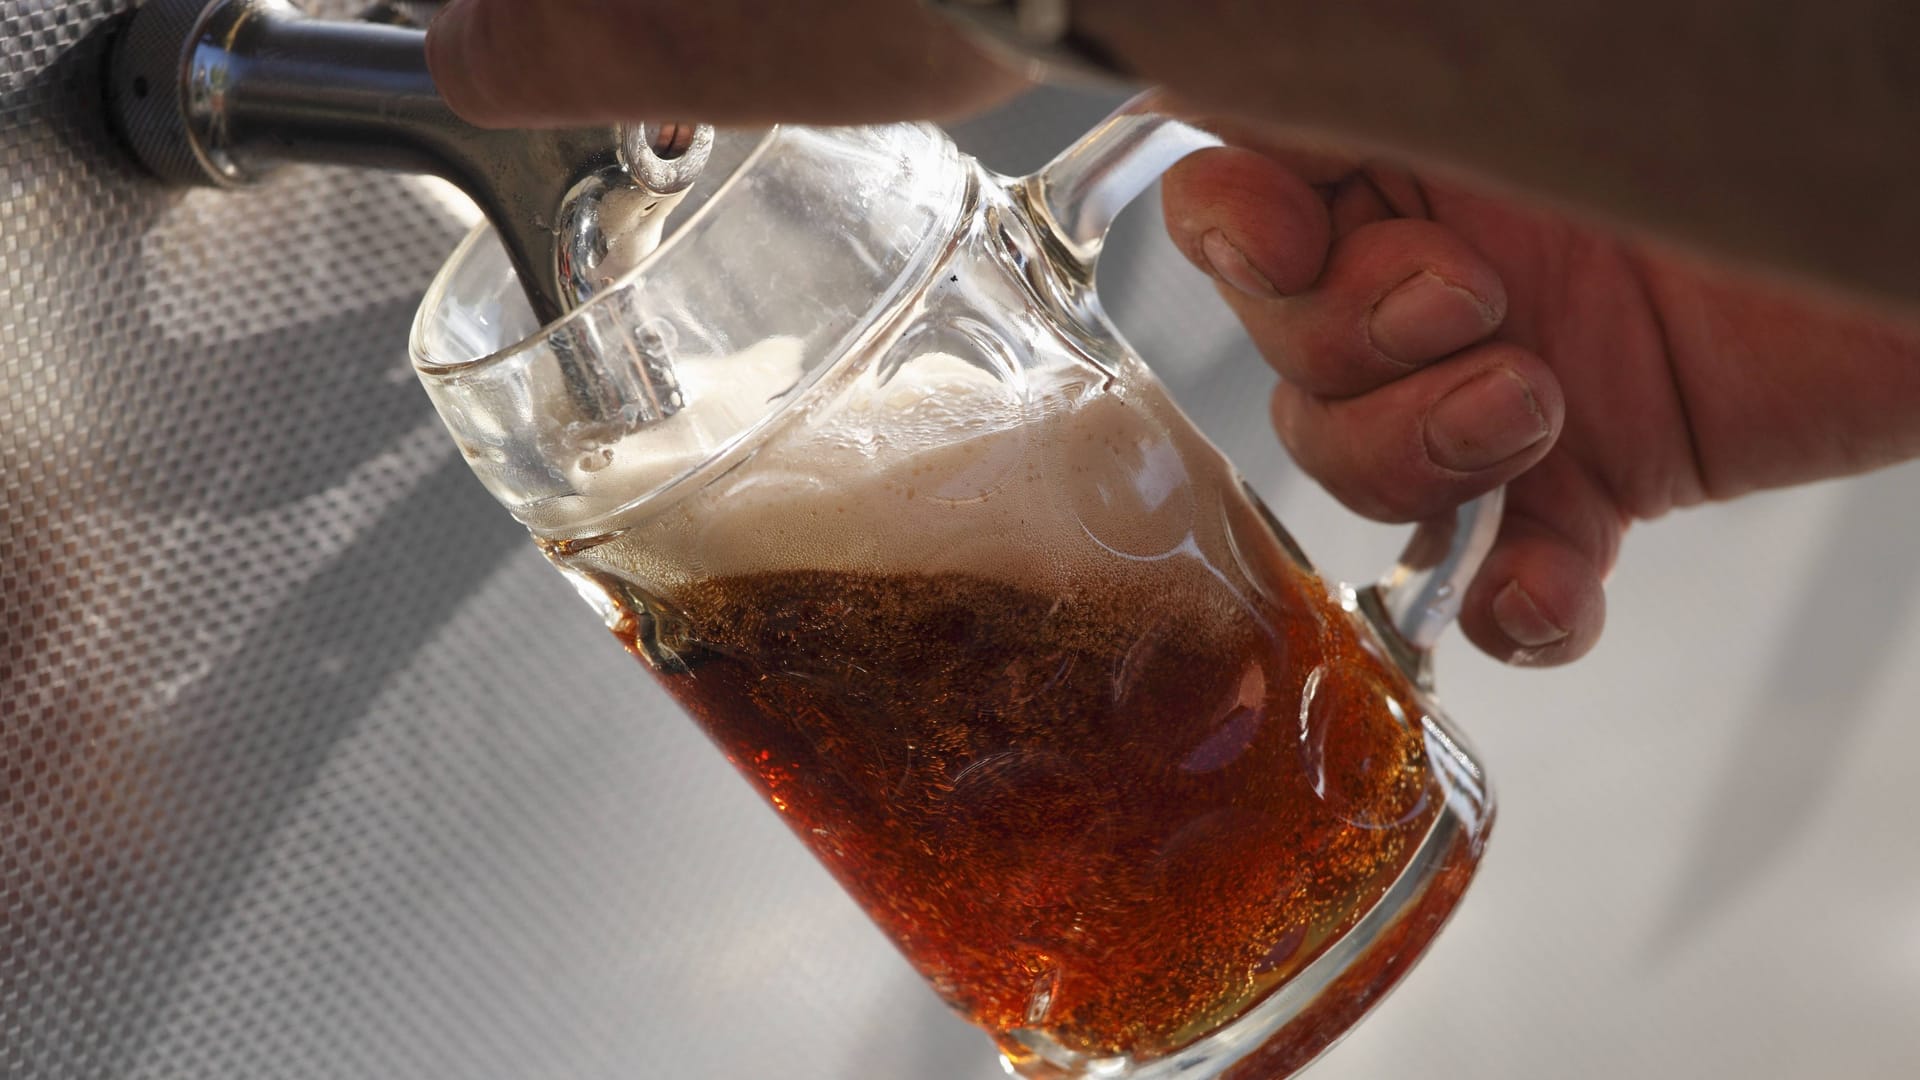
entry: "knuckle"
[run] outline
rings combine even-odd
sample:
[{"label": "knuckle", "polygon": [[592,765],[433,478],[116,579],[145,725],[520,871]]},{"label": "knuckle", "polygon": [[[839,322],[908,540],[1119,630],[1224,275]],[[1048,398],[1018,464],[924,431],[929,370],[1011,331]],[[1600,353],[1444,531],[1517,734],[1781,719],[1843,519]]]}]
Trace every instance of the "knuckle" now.
[{"label": "knuckle", "polygon": [[1282,300],[1262,327],[1250,329],[1265,358],[1285,377],[1320,397],[1347,398],[1372,390],[1411,371],[1381,355],[1368,341],[1358,317],[1330,317],[1327,311]]},{"label": "knuckle", "polygon": [[1338,412],[1297,387],[1282,383],[1274,393],[1271,410],[1276,431],[1294,464],[1350,510],[1372,520],[1397,523],[1424,519],[1464,501],[1479,492],[1459,490],[1458,485],[1413,463],[1418,450],[1401,448],[1382,453],[1375,438],[1355,431]]},{"label": "knuckle", "polygon": [[1466,500],[1444,485],[1438,485],[1410,470],[1389,468],[1370,472],[1356,472],[1347,478],[1345,486],[1353,493],[1341,500],[1358,512],[1375,520],[1398,523],[1422,520],[1439,514]]}]

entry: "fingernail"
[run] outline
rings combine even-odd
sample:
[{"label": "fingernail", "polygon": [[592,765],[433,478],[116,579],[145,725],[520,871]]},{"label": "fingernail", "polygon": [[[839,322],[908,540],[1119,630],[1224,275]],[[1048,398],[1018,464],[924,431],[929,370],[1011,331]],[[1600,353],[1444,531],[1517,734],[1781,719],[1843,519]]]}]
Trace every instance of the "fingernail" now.
[{"label": "fingernail", "polygon": [[1496,594],[1491,606],[1496,624],[1506,636],[1523,650],[1536,650],[1562,640],[1568,636],[1569,631],[1556,625],[1543,613],[1528,592],[1524,590],[1516,580],[1510,582]]},{"label": "fingernail", "polygon": [[1281,295],[1268,278],[1257,269],[1240,249],[1229,240],[1221,230],[1215,229],[1203,234],[1200,243],[1201,250],[1213,275],[1248,296],[1261,299],[1273,299]]},{"label": "fingernail", "polygon": [[1377,303],[1370,317],[1368,331],[1374,346],[1389,358],[1404,364],[1421,364],[1449,354],[1486,337],[1499,323],[1494,308],[1466,289],[1450,283],[1435,274],[1423,271],[1401,284]]},{"label": "fingernail", "polygon": [[1509,368],[1501,367],[1485,372],[1446,394],[1429,412],[1424,429],[1428,457],[1437,465],[1458,472],[1474,472],[1494,466],[1528,449],[1549,435],[1549,425],[1526,382]]}]

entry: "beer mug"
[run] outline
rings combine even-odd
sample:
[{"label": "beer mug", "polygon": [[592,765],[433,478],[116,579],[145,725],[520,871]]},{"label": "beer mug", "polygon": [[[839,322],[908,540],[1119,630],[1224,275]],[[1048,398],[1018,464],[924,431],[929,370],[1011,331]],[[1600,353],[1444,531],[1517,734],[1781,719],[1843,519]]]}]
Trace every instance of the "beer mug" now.
[{"label": "beer mug", "polygon": [[561,321],[537,326],[490,227],[476,228],[431,285],[411,337],[416,370],[474,473],[952,1008],[993,1036],[1011,1074],[1048,1078],[1285,1077],[1330,1045],[1403,975],[1461,899],[1493,816],[1481,770],[1434,703],[1423,664],[1491,537],[1498,495],[1463,509],[1450,536],[1369,589],[1328,585],[1106,320],[1092,286],[1102,238],[1116,212],[1207,134],[1134,104],[1026,179],[990,174],[931,127],[787,128],[721,140],[706,193],[650,256]]}]

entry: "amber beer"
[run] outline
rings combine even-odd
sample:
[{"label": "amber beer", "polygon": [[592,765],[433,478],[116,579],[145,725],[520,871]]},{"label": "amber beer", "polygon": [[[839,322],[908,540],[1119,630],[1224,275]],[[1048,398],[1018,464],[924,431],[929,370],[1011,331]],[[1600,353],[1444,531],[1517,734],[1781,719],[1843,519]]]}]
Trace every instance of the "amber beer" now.
[{"label": "amber beer", "polygon": [[1179,1048],[1234,1019],[1302,969],[1373,907],[1406,866],[1441,811],[1418,694],[1283,540],[1219,458],[1151,387],[1123,401],[1099,395],[1015,424],[958,425],[969,437],[929,448],[774,439],[725,481],[623,530],[547,547],[553,560],[601,597],[610,623],[950,1004],[992,1034],[1018,1066],[1124,1057],[1138,1063]]}]

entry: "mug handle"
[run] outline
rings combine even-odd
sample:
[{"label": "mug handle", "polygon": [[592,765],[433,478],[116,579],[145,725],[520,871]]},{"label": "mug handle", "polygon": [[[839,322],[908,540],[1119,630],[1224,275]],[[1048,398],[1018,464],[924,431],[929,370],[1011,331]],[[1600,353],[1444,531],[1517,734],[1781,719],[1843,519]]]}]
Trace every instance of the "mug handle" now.
[{"label": "mug handle", "polygon": [[[1019,181],[1029,204],[1060,244],[1091,275],[1110,227],[1122,209],[1188,153],[1223,144],[1218,137],[1157,110],[1158,94],[1149,92],[1133,98],[1033,175]],[[1431,684],[1430,654],[1443,631],[1458,615],[1467,586],[1492,547],[1503,512],[1503,487],[1466,502],[1450,518],[1420,526],[1396,565],[1372,586],[1350,592],[1349,602],[1370,617],[1399,664],[1423,685]]]}]

